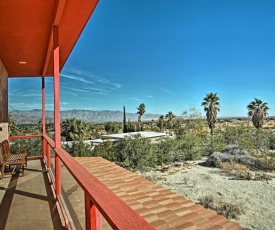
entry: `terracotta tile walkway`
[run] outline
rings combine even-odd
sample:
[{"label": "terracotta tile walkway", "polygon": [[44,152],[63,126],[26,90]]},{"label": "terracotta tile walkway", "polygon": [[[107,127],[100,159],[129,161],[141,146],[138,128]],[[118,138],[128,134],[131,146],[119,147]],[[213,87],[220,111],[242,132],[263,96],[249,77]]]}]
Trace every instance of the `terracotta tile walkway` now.
[{"label": "terracotta tile walkway", "polygon": [[201,205],[196,204],[191,201],[145,179],[100,157],[84,157],[80,158],[74,158],[83,166],[135,210],[157,229],[206,229],[225,229],[230,230],[244,229],[238,223],[231,221],[211,210],[203,208]]}]

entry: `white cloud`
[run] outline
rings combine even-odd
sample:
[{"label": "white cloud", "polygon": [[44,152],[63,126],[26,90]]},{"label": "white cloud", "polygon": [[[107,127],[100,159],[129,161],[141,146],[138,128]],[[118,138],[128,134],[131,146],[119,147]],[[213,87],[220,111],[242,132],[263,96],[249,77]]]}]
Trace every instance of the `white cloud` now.
[{"label": "white cloud", "polygon": [[84,92],[88,93],[89,91],[75,88],[62,86],[61,88],[63,88],[71,90],[80,92]]},{"label": "white cloud", "polygon": [[104,92],[106,92],[106,90],[98,88],[94,88],[88,87],[90,88],[84,88],[84,89],[97,91]]},{"label": "white cloud", "polygon": [[41,97],[41,94],[23,94],[20,96],[27,97]]},{"label": "white cloud", "polygon": [[[61,74],[62,76],[75,80],[81,81],[85,83],[89,83],[103,86],[104,87],[112,89],[118,89],[122,87],[122,85],[118,83],[114,82],[112,82],[109,80],[101,76],[96,75],[88,71],[85,71],[74,68],[71,68],[68,72],[70,73],[68,74]],[[92,81],[86,80],[88,79],[86,78],[94,80]]]},{"label": "white cloud", "polygon": [[115,83],[114,82],[115,87],[119,89],[120,87],[121,89],[121,84]]},{"label": "white cloud", "polygon": [[171,96],[175,96],[175,94],[176,96],[175,91],[167,89],[163,87],[159,87],[160,90]]},{"label": "white cloud", "polygon": [[131,97],[133,98],[129,98],[130,100],[139,101],[140,101],[140,99],[136,97]]},{"label": "white cloud", "polygon": [[94,82],[90,81],[87,80],[82,77],[78,76],[74,76],[65,74],[60,74],[60,76],[70,79],[78,81],[85,83],[92,84],[94,84]]},{"label": "white cloud", "polygon": [[61,94],[65,93],[68,94],[75,96],[77,96],[77,94],[75,93],[62,91]]}]

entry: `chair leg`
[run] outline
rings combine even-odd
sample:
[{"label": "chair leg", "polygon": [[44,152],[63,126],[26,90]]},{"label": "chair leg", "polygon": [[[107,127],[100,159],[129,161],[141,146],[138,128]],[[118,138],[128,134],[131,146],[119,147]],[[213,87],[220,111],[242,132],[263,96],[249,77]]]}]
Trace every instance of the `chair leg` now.
[{"label": "chair leg", "polygon": [[1,179],[3,179],[4,173],[5,165],[6,164],[2,163],[1,172]]},{"label": "chair leg", "polygon": [[22,178],[24,175],[24,162],[22,165]]}]

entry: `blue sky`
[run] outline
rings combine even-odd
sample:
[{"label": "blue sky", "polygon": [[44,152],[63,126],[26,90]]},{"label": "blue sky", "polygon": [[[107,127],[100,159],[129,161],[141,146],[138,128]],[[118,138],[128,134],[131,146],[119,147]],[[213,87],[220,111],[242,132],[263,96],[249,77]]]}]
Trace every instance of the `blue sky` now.
[{"label": "blue sky", "polygon": [[[205,95],[210,92],[216,92],[220,98],[221,110],[219,116],[247,116],[246,105],[256,97],[268,103],[270,108],[269,115],[275,115],[275,13],[275,0],[170,0],[119,0],[115,1],[101,0],[76,45],[61,73],[61,109],[122,110],[125,104],[127,112],[135,113],[139,103],[145,103],[147,113],[166,114],[169,110],[179,116],[184,110],[194,106],[202,111],[201,102]],[[41,109],[40,85],[41,79],[17,79],[9,79],[9,105],[14,109]],[[46,109],[53,109],[52,79],[47,77],[46,88],[47,92]]]}]

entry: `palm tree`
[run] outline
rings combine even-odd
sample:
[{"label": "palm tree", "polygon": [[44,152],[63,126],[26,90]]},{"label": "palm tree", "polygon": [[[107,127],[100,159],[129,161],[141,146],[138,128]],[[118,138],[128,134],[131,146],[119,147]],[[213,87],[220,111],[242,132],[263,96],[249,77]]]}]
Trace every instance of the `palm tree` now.
[{"label": "palm tree", "polygon": [[146,110],[145,109],[145,104],[143,103],[141,103],[137,109],[138,110],[137,114],[139,114],[138,117],[138,131],[142,130],[141,123],[141,118],[143,114],[144,114]]},{"label": "palm tree", "polygon": [[254,98],[254,101],[251,102],[247,105],[248,113],[249,116],[252,116],[252,120],[254,127],[258,129],[263,127],[264,119],[268,114],[267,111],[269,108],[267,103],[265,103],[261,100],[257,98]]},{"label": "palm tree", "polygon": [[202,104],[200,105],[204,106],[204,111],[206,112],[206,116],[208,124],[209,127],[211,131],[211,135],[213,135],[214,127],[215,129],[215,124],[217,120],[217,112],[220,111],[219,105],[220,106],[219,100],[220,100],[216,93],[211,93],[213,92],[206,94],[206,96],[203,100]]},{"label": "palm tree", "polygon": [[166,119],[167,117],[168,122],[167,123],[169,130],[173,128],[173,120],[175,117],[175,116],[171,111],[167,113],[165,117]]}]

